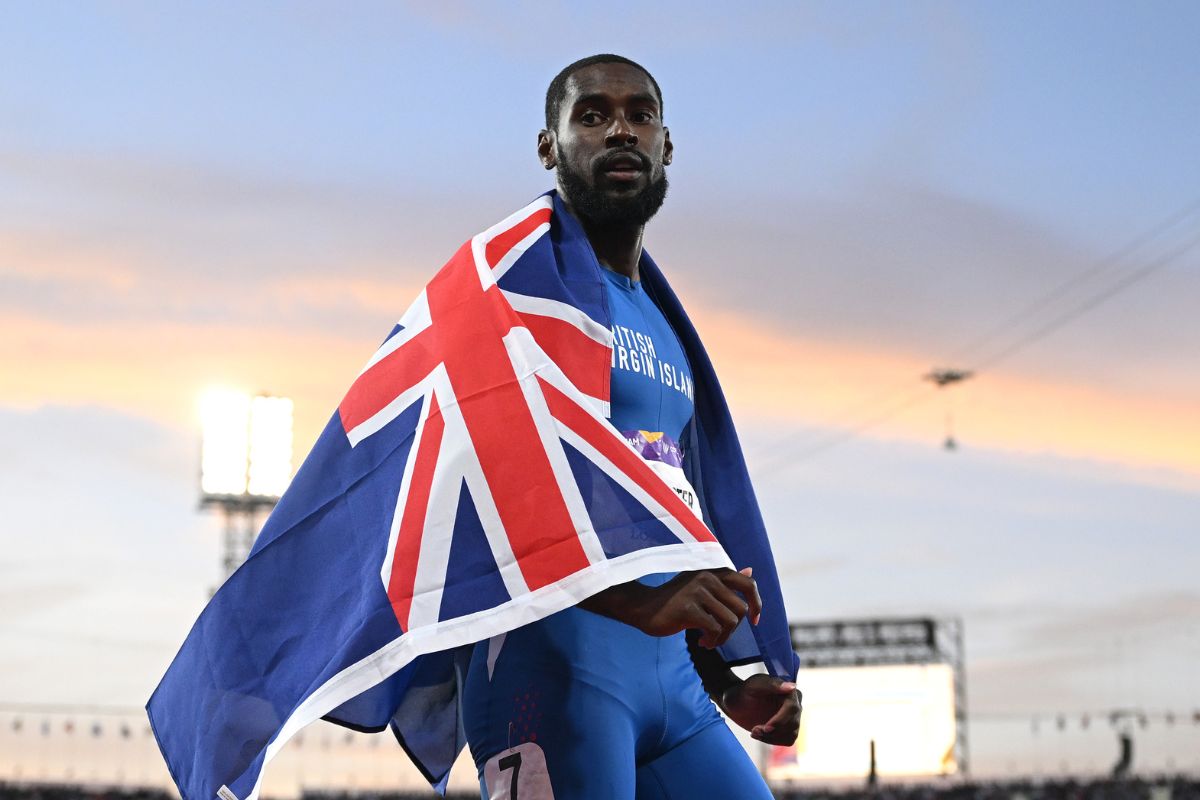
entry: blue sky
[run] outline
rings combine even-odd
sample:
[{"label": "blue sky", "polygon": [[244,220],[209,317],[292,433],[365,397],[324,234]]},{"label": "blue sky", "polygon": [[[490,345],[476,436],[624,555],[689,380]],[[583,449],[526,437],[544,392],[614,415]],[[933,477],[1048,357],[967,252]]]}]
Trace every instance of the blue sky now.
[{"label": "blue sky", "polygon": [[[609,50],[641,60],[659,79],[676,150],[671,195],[646,240],[685,298],[713,354],[746,441],[796,618],[895,613],[960,614],[966,619],[973,709],[1034,713],[1130,706],[1189,709],[1199,704],[1200,595],[1195,586],[1200,526],[1200,256],[1189,254],[943,397],[920,403],[841,445],[809,455],[816,444],[920,385],[918,375],[1199,196],[1200,8],[1192,3],[760,3],[749,9],[693,4],[355,4],[145,3],[47,3],[5,10],[0,33],[0,409],[5,512],[0,671],[15,700],[136,705],[144,701],[217,577],[217,521],[195,512],[195,395],[209,383],[228,383],[295,396],[303,452],[374,345],[422,283],[462,240],[549,187],[533,151],[546,83],[565,62]],[[1196,214],[1049,309],[1061,311],[1199,232]],[[979,733],[977,758],[1005,765],[1017,743]],[[953,410],[962,450],[939,450],[946,410]],[[1029,331],[1037,319],[1006,330],[1000,344]]]}]

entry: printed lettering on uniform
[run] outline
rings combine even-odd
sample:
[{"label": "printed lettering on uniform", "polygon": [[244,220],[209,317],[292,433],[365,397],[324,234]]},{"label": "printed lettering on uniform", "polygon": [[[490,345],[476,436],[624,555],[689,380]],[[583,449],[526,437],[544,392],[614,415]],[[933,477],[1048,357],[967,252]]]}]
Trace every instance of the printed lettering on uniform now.
[{"label": "printed lettering on uniform", "polygon": [[658,381],[694,401],[694,385],[685,365],[675,364],[659,359],[653,340],[651,335],[636,331],[622,325],[612,326],[613,340],[612,368],[643,375],[648,378]]}]

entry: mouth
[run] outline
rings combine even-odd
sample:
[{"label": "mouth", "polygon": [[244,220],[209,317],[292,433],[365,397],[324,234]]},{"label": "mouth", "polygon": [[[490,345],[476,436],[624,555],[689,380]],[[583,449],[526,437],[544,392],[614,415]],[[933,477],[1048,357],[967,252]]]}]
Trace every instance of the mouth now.
[{"label": "mouth", "polygon": [[637,180],[648,168],[640,154],[622,153],[607,158],[600,164],[600,173],[610,180],[618,182],[632,182]]}]

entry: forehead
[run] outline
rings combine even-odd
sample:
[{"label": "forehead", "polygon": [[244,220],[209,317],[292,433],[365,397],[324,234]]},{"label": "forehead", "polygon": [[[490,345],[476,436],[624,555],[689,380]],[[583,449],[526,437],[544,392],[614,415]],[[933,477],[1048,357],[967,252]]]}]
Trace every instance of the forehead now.
[{"label": "forehead", "polygon": [[575,71],[568,78],[565,85],[564,105],[569,108],[581,97],[592,96],[602,96],[617,100],[639,95],[647,95],[657,101],[657,94],[648,75],[640,69],[623,63],[601,63],[590,65]]}]

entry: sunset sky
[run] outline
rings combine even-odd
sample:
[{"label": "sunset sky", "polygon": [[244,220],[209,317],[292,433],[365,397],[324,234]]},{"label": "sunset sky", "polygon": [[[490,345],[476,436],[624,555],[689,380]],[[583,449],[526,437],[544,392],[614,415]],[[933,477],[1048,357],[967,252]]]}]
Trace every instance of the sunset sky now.
[{"label": "sunset sky", "polygon": [[[1135,708],[1192,713],[1200,698],[1200,244],[1200,6],[1194,3],[762,3],[748,9],[690,3],[47,3],[0,10],[0,509],[0,702],[138,706],[145,702],[219,577],[219,520],[198,510],[198,394],[216,384],[295,398],[298,452],[306,452],[352,379],[421,286],[463,241],[552,186],[534,154],[546,84],[565,63],[596,52],[619,52],[645,64],[661,84],[675,152],[669,198],[645,238],[706,340],[738,423],[782,573],[790,615],[797,620],[904,614],[964,618],[971,711],[993,716]],[[972,732],[979,767],[1026,769],[1023,743],[981,719]],[[920,378],[934,366],[979,369],[966,384],[938,391]],[[1115,761],[1113,743],[1070,758]],[[1200,754],[1200,726],[1176,737]],[[941,448],[950,414],[959,450]]]}]

